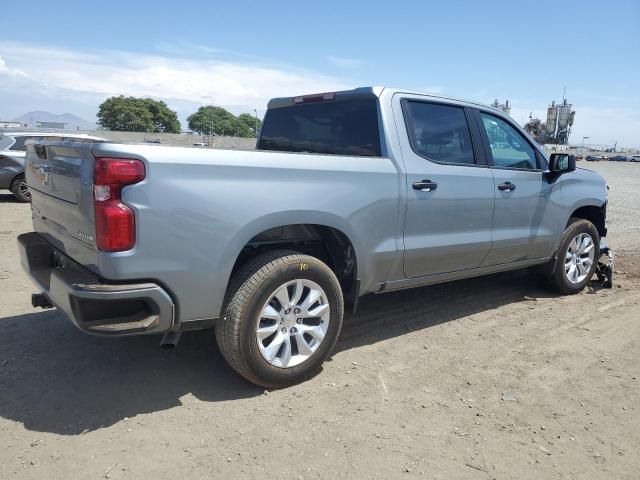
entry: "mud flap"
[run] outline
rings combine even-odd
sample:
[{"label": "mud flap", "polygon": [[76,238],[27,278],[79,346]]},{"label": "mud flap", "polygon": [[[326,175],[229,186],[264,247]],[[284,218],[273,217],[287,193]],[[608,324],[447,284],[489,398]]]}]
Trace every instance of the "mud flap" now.
[{"label": "mud flap", "polygon": [[612,288],[612,284],[614,264],[614,255],[612,250],[606,246],[604,239],[601,239],[600,246],[600,257],[597,264],[596,271],[597,278],[603,288]]}]

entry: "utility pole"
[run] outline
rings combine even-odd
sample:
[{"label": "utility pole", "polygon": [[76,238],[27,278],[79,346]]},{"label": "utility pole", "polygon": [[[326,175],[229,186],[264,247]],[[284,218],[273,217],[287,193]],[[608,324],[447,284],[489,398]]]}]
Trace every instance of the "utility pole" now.
[{"label": "utility pole", "polygon": [[257,139],[258,133],[258,120],[257,109],[254,109],[255,117],[255,135]]},{"label": "utility pole", "polygon": [[210,122],[209,143],[210,143],[209,147],[212,148],[213,146],[213,111],[211,111]]},{"label": "utility pole", "polygon": [[591,137],[585,136],[582,137],[581,150],[581,155],[585,154],[584,153],[583,148],[584,150],[584,141],[585,139],[589,139]]}]

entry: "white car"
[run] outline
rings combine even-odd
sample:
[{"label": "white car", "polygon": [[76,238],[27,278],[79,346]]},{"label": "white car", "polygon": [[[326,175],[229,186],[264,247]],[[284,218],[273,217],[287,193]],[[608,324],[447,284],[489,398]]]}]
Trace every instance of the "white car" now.
[{"label": "white car", "polygon": [[24,164],[26,152],[26,141],[34,139],[82,141],[104,141],[105,139],[98,137],[83,134],[59,132],[5,132],[0,132],[0,190],[5,189],[10,190],[20,202],[30,202],[30,194],[25,180],[24,171]]}]

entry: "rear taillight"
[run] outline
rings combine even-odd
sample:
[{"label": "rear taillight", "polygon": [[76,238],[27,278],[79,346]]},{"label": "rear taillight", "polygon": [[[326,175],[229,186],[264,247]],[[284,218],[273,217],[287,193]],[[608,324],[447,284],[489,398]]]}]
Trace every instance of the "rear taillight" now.
[{"label": "rear taillight", "polygon": [[130,250],[135,244],[135,216],[133,211],[121,201],[121,191],[124,186],[142,181],[145,177],[145,167],[142,161],[129,159],[107,158],[96,158],[94,170],[94,196],[96,239],[97,246],[100,250],[111,252]]}]

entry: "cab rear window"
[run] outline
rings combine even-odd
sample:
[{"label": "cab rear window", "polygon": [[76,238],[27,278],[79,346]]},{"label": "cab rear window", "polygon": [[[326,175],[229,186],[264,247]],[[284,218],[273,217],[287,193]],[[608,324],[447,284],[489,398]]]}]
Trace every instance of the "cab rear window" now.
[{"label": "cab rear window", "polygon": [[259,150],[267,150],[357,156],[381,156],[380,137],[378,121],[377,99],[366,99],[342,100],[313,103],[270,109],[266,114],[258,146]]}]

